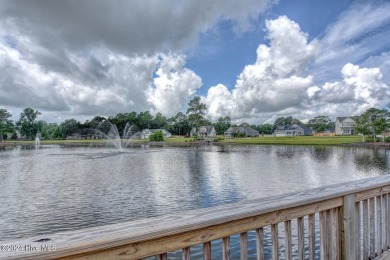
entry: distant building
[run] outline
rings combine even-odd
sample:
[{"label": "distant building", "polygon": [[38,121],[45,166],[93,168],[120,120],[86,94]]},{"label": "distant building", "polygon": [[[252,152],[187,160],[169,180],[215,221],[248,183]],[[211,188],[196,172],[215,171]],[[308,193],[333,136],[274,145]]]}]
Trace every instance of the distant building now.
[{"label": "distant building", "polygon": [[338,117],[336,118],[335,127],[335,131],[336,135],[353,135],[355,134],[354,129],[356,123],[353,117]]},{"label": "distant building", "polygon": [[257,137],[259,136],[259,132],[256,130],[248,126],[240,126],[236,127],[231,127],[227,129],[224,133],[224,136],[228,138],[232,138],[236,135],[241,136],[239,135],[246,137]]},{"label": "distant building", "polygon": [[299,125],[293,124],[295,125],[280,126],[275,129],[274,134],[276,136],[297,136],[312,135],[312,128],[304,125]]},{"label": "distant building", "polygon": [[210,126],[202,126],[198,128],[192,128],[190,135],[191,137],[195,137],[202,140],[209,141],[214,141],[216,134],[215,128],[213,126],[209,125]]},{"label": "distant building", "polygon": [[149,139],[150,135],[154,134],[159,131],[161,131],[163,135],[164,138],[169,138],[173,135],[170,132],[165,129],[144,129],[140,134],[140,138],[143,139]]}]

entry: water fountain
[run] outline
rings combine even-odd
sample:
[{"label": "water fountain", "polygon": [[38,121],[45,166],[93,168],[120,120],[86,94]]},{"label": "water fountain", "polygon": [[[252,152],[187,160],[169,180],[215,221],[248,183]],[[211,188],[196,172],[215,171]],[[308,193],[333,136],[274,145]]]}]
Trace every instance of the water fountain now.
[{"label": "water fountain", "polygon": [[39,149],[40,147],[41,133],[38,132],[36,135],[35,140],[35,149]]},{"label": "water fountain", "polygon": [[107,120],[100,122],[98,126],[95,130],[98,133],[104,137],[108,142],[112,144],[117,148],[119,152],[123,152],[123,151],[131,141],[131,139],[135,132],[136,128],[137,127],[128,123],[127,123],[123,131],[122,138],[121,137],[118,130],[117,126],[114,124],[112,124]]}]

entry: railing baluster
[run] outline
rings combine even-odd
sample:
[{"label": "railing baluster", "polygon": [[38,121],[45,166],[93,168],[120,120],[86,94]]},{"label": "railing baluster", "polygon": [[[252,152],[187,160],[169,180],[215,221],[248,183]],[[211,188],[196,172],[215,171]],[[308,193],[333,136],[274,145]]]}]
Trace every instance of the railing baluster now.
[{"label": "railing baluster", "polygon": [[240,259],[243,260],[247,260],[248,258],[248,254],[247,237],[247,232],[240,234]]},{"label": "railing baluster", "polygon": [[336,208],[330,210],[331,214],[331,233],[330,247],[330,251],[332,255],[331,259],[340,259],[339,251],[338,247],[338,243],[339,239],[338,224],[339,219],[338,218],[338,209]]},{"label": "railing baluster", "polygon": [[385,206],[384,212],[385,214],[385,245],[383,250],[386,251],[388,248],[389,250],[390,236],[390,222],[389,224],[390,219],[389,210],[390,210],[389,205],[389,194],[385,194],[383,203]]},{"label": "railing baluster", "polygon": [[285,230],[285,258],[289,260],[293,259],[292,258],[292,242],[291,225],[291,220],[288,220],[284,222]]},{"label": "railing baluster", "polygon": [[230,260],[230,237],[224,237],[223,240],[223,246],[222,250],[223,256],[223,260]]},{"label": "railing baluster", "polygon": [[271,231],[272,249],[272,258],[273,260],[277,260],[279,259],[278,240],[278,224],[272,224],[271,227]]},{"label": "railing baluster", "polygon": [[362,202],[360,201],[356,203],[356,207],[357,225],[357,239],[358,245],[358,259],[360,260],[362,257],[362,250],[361,252],[362,246],[362,228],[361,224],[362,216],[361,217]]},{"label": "railing baluster", "polygon": [[344,235],[342,238],[345,244],[344,248],[345,252],[344,259],[357,259],[358,255],[357,240],[358,242],[357,235],[358,234],[357,229],[358,224],[357,222],[356,209],[357,205],[355,202],[355,194],[344,195],[343,215],[344,215],[343,219],[344,227]]},{"label": "railing baluster", "polygon": [[386,250],[388,250],[390,247],[390,194],[386,194],[386,229],[387,227],[386,238],[387,242],[386,246]]},{"label": "railing baluster", "polygon": [[376,254],[379,255],[382,253],[382,197],[381,195],[376,197],[376,206],[377,212],[376,210],[377,226],[377,241]]},{"label": "railing baluster", "polygon": [[163,253],[163,254],[158,255],[158,260],[167,260],[167,253]]},{"label": "railing baluster", "polygon": [[338,232],[340,236],[338,241],[339,253],[341,259],[346,259],[346,255],[345,236],[345,228],[346,228],[344,224],[344,206],[340,206],[342,207],[338,207],[338,217],[339,221],[338,226]]},{"label": "railing baluster", "polygon": [[331,214],[331,210],[326,210],[326,237],[327,241],[326,242],[327,246],[326,257],[327,259],[331,259],[332,257],[332,253],[331,249],[332,241],[331,225],[332,223]]},{"label": "railing baluster", "polygon": [[315,258],[315,214],[310,214],[308,220],[308,227],[309,243],[309,260],[314,260]]},{"label": "railing baluster", "polygon": [[207,242],[203,244],[203,252],[204,260],[211,260],[211,242]]},{"label": "railing baluster", "polygon": [[387,215],[386,204],[387,206],[386,194],[383,194],[382,197],[381,201],[382,207],[382,244],[381,249],[382,247],[382,252],[386,251],[387,249]]},{"label": "railing baluster", "polygon": [[187,248],[183,248],[182,251],[182,260],[190,260],[190,247],[185,247]]},{"label": "railing baluster", "polygon": [[320,214],[320,252],[321,260],[325,260],[328,259],[326,255],[327,251],[328,253],[327,246],[327,238],[326,213],[325,211],[321,211]]},{"label": "railing baluster", "polygon": [[256,246],[257,256],[257,260],[264,260],[264,239],[263,228],[257,228],[256,231]]},{"label": "railing baluster", "polygon": [[370,257],[373,258],[375,257],[375,202],[374,198],[370,198],[369,201],[369,213],[370,229],[369,234],[370,232]]},{"label": "railing baluster", "polygon": [[304,260],[305,256],[304,239],[304,224],[303,217],[299,217],[297,220],[298,230],[298,259],[300,260]]},{"label": "railing baluster", "polygon": [[364,200],[363,203],[363,258],[364,260],[368,259],[369,253],[369,238],[368,225],[369,227],[368,218],[368,200]]}]

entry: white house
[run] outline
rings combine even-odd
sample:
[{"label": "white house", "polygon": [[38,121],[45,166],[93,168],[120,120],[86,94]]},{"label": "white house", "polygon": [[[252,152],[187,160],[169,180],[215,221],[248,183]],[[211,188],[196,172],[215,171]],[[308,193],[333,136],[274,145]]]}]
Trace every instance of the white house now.
[{"label": "white house", "polygon": [[295,125],[281,126],[277,127],[274,132],[274,135],[277,136],[297,136],[312,135],[312,130],[310,127],[303,125],[299,125],[293,124]]},{"label": "white house", "polygon": [[216,132],[214,127],[210,125],[211,126],[202,126],[198,128],[193,127],[190,133],[191,137],[196,137],[199,139],[205,140],[208,141],[214,141],[214,140],[216,136]]},{"label": "white house", "polygon": [[141,135],[141,139],[149,139],[150,135],[151,135],[157,132],[157,131],[161,131],[163,135],[164,138],[169,138],[173,135],[170,132],[165,129],[144,129],[143,131],[142,129]]},{"label": "white house", "polygon": [[353,135],[355,134],[354,129],[356,123],[353,117],[338,117],[336,118],[335,127],[335,131],[336,135]]}]

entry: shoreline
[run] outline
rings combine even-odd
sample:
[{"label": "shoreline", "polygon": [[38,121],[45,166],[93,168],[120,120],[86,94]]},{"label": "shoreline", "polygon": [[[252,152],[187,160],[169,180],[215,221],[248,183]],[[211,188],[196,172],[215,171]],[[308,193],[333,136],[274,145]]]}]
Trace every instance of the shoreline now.
[{"label": "shoreline", "polygon": [[[180,142],[175,141],[171,142],[157,142],[141,141],[133,142],[132,145],[140,145],[163,146],[195,146],[197,147],[205,145],[215,145],[219,146],[230,145],[286,145],[305,146],[309,145],[314,146],[339,146],[352,147],[375,148],[390,148],[390,143],[381,142],[369,143],[357,142],[353,143],[339,144],[313,144],[275,143],[257,143],[235,142],[231,142],[227,141],[223,142],[205,142],[201,141],[185,142]],[[62,141],[57,142],[53,141],[46,143],[43,141],[41,145],[49,144],[68,145],[83,145],[90,144],[103,145],[106,141],[97,141],[89,142],[83,141],[79,142],[75,141],[66,142]],[[13,147],[19,145],[23,146],[30,145],[35,145],[30,141],[26,141],[26,144],[22,141],[12,141],[8,142],[0,142],[0,148]]]},{"label": "shoreline", "polygon": [[390,143],[382,142],[369,143],[365,142],[366,143],[361,142],[360,143],[356,143],[344,144],[344,146],[356,147],[360,147],[377,148],[390,148]]}]

